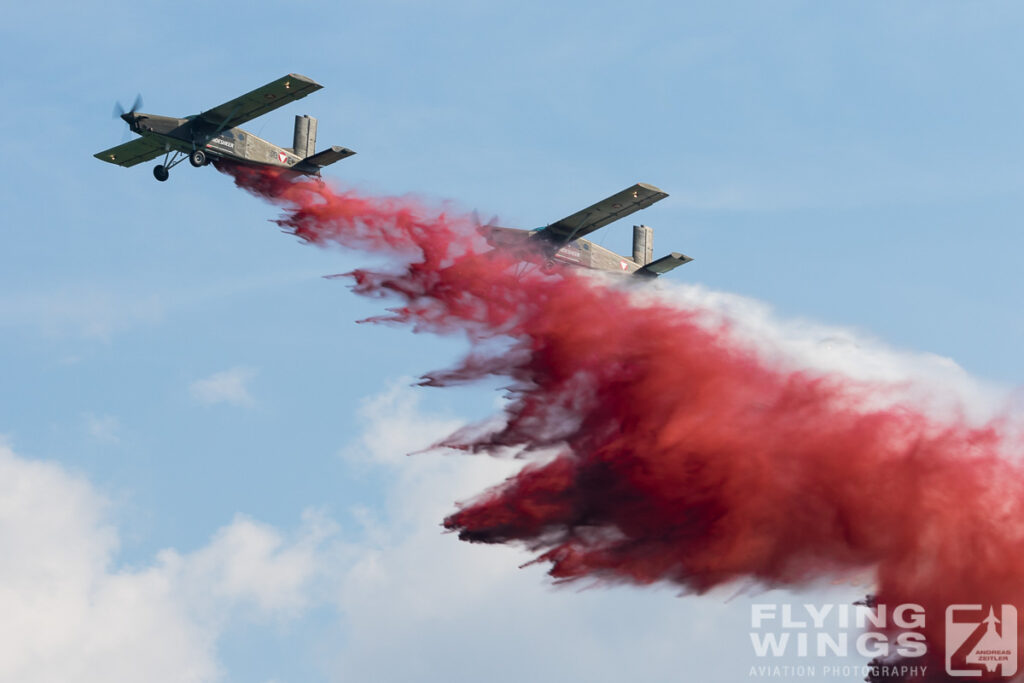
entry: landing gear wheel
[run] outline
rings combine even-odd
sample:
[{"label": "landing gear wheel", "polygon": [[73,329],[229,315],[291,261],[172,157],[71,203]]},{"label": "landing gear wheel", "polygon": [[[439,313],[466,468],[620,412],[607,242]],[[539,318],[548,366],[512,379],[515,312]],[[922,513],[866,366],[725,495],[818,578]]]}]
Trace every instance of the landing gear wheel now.
[{"label": "landing gear wheel", "polygon": [[155,179],[162,182],[167,180],[169,177],[169,172],[167,168],[163,165],[158,165],[154,167],[153,172]]},{"label": "landing gear wheel", "polygon": [[189,157],[190,164],[194,167],[200,167],[206,165],[208,162],[207,156],[203,150],[194,150]]}]

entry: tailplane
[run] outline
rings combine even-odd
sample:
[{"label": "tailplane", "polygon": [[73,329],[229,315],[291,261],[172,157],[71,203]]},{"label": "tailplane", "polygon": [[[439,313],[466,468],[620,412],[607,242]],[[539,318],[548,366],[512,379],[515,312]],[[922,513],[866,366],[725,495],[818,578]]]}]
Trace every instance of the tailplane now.
[{"label": "tailplane", "polygon": [[333,146],[304,159],[293,166],[291,170],[313,175],[319,175],[322,168],[341,160],[356,154],[353,150],[338,146]]},{"label": "tailplane", "polygon": [[306,158],[300,163],[304,164],[308,163],[319,167],[323,167],[334,163],[357,153],[352,150],[338,146],[333,146]]},{"label": "tailplane", "polygon": [[664,256],[645,265],[633,273],[638,276],[656,277],[672,270],[693,260],[692,258],[680,253],[673,252],[668,255]]}]

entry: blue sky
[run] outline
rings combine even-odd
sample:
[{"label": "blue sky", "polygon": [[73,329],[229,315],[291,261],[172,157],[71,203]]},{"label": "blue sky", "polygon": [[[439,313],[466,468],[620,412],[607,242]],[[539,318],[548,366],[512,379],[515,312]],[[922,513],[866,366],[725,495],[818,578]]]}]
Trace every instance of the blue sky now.
[{"label": "blue sky", "polygon": [[[154,182],[148,165],[124,170],[91,158],[125,136],[110,108],[143,92],[145,112],[194,114],[289,72],[305,73],[326,87],[310,97],[247,125],[259,136],[288,145],[295,113],[319,117],[319,146],[342,144],[359,152],[326,174],[367,191],[449,201],[511,226],[540,227],[639,180],[671,193],[641,218],[656,229],[655,252],[681,251],[697,259],[669,279],[759,300],[785,320],[811,320],[853,331],[860,347],[903,349],[885,358],[949,358],[984,386],[1017,388],[1023,379],[1021,285],[1024,88],[1016,77],[1024,9],[1010,2],[765,2],[669,3],[416,1],[251,3],[106,3],[25,3],[5,8],[0,34],[7,98],[0,114],[7,152],[0,179],[4,213],[0,261],[0,417],[12,478],[28,488],[6,488],[5,540],[27,537],[25,593],[53,591],[34,582],[34,558],[53,550],[61,586],[129,583],[144,597],[109,609],[157,624],[164,614],[182,635],[177,652],[209,665],[189,674],[159,664],[160,646],[129,640],[81,653],[77,680],[120,680],[108,662],[127,656],[135,674],[163,671],[176,680],[276,681],[408,680],[519,679],[619,679],[641,670],[648,680],[677,680],[694,665],[711,681],[743,677],[707,652],[749,651],[743,600],[676,598],[671,590],[552,591],[538,568],[516,570],[525,557],[504,549],[461,546],[435,526],[454,501],[503,476],[505,466],[434,455],[400,458],[447,426],[488,415],[499,404],[494,388],[408,389],[416,376],[456,360],[463,343],[353,322],[381,310],[321,276],[366,263],[366,256],[303,246],[268,222],[276,213],[212,170],[180,165],[167,183]],[[627,253],[630,232],[626,221],[599,234],[598,242]],[[48,677],[43,663],[0,658],[0,670]],[[136,586],[155,576],[168,586],[159,599]],[[82,632],[101,629],[106,619],[84,610]],[[80,538],[83,574],[67,555]],[[244,581],[232,567],[262,568]],[[106,604],[86,591],[82,604]]]}]

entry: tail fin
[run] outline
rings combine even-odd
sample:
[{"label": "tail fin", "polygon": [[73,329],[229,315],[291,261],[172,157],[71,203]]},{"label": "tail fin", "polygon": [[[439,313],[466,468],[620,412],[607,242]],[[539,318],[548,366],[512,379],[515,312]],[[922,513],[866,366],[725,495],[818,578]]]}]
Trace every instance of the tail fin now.
[{"label": "tail fin", "polygon": [[307,115],[296,115],[293,140],[293,149],[295,154],[303,158],[313,155],[315,151],[317,128],[317,119]]},{"label": "tail fin", "polygon": [[645,266],[653,260],[653,228],[645,225],[633,225],[633,232],[632,260],[641,266]]}]

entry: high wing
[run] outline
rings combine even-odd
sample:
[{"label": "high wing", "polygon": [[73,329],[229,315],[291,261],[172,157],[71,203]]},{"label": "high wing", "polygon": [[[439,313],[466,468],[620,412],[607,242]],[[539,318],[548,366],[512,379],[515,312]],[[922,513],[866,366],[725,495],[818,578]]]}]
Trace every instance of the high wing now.
[{"label": "high wing", "polygon": [[98,153],[94,155],[98,159],[124,167],[130,167],[150,160],[165,152],[165,144],[157,139],[150,137],[142,137]]},{"label": "high wing", "polygon": [[322,86],[309,78],[298,74],[289,74],[268,84],[202,113],[197,117],[220,129],[232,128],[322,88]]},{"label": "high wing", "polygon": [[608,224],[646,207],[668,196],[668,194],[656,187],[645,183],[638,183],[593,205],[547,226],[539,231],[537,235],[557,244],[564,244],[588,234]]}]

